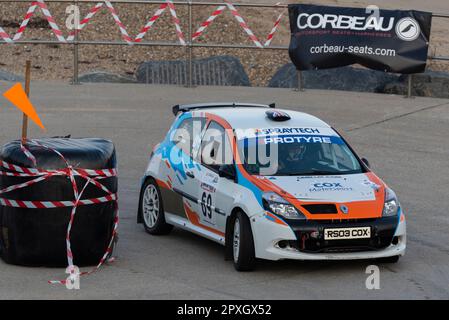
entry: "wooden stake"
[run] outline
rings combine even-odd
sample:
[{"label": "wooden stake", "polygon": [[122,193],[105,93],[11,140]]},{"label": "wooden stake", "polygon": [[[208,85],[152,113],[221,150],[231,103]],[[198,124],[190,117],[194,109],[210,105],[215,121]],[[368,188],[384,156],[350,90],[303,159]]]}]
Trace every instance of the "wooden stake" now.
[{"label": "wooden stake", "polygon": [[[25,77],[25,92],[28,97],[30,96],[30,91],[31,65],[31,61],[27,60],[26,62]],[[28,117],[24,112],[23,116],[22,127],[22,144],[26,143],[28,131]]]}]

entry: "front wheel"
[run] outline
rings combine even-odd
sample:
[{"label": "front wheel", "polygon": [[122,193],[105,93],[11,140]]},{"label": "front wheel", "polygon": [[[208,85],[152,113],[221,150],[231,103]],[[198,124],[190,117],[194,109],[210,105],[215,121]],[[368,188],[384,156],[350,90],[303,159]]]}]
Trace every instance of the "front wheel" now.
[{"label": "front wheel", "polygon": [[232,251],[234,266],[237,271],[251,271],[255,269],[256,265],[256,261],[255,254],[253,237],[249,219],[243,212],[238,212],[234,220],[232,231]]},{"label": "front wheel", "polygon": [[143,220],[144,227],[146,231],[150,234],[155,235],[164,235],[169,233],[173,228],[173,226],[166,223],[165,218],[162,200],[160,191],[154,179],[149,178],[145,183],[142,189],[140,208]]}]

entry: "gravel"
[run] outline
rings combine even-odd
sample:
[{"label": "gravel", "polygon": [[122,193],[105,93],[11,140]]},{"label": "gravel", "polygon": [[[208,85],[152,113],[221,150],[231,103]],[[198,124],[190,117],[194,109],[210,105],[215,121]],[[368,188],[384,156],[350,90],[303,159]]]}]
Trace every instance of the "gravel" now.
[{"label": "gravel", "polygon": [[[101,70],[133,77],[140,62],[154,60],[177,60],[186,59],[187,53],[186,48],[158,46],[160,47],[84,45],[79,47],[79,62],[80,74]],[[32,75],[34,79],[59,80],[70,80],[73,73],[73,46],[56,44],[46,45],[3,45],[0,69],[22,75],[26,59],[32,59]],[[288,50],[262,50],[203,48],[194,48],[194,58],[204,58],[217,55],[232,55],[240,59],[252,84],[256,86],[265,86],[280,67],[289,62]],[[227,9],[206,31],[197,43],[219,43],[252,45],[253,44]],[[80,34],[80,40],[92,40],[121,41],[120,32],[109,12],[103,7]],[[123,4],[113,4],[131,36],[135,36],[154,13],[159,5]],[[260,40],[264,41],[281,9],[261,8],[239,8],[239,11]],[[10,34],[15,34],[30,3],[8,3],[0,2],[0,25]],[[144,40],[153,41],[176,42],[177,38],[170,14],[167,10],[147,34]],[[46,23],[40,10],[37,10],[21,40],[40,39],[56,39]],[[434,20],[431,51],[439,55],[449,55],[449,45],[445,36],[449,26],[449,20]],[[65,24],[67,17],[65,11],[67,4],[55,3],[48,3],[48,7],[64,34],[69,34]],[[215,8],[210,6],[194,6],[193,25],[197,27],[206,20]],[[272,45],[288,45],[290,36],[287,16],[285,16]],[[178,5],[176,9],[183,31],[187,34],[188,14],[187,7]],[[410,8],[410,3],[398,0],[392,0],[384,3],[387,8],[396,7]],[[364,6],[366,2],[354,1],[322,1],[317,2],[332,4]],[[449,63],[431,62],[431,69],[436,70],[449,70]],[[428,10],[441,11],[437,0],[430,0],[425,3]],[[93,3],[80,3],[81,16],[84,17]],[[271,3],[275,4],[275,0],[264,0],[260,1],[244,0],[243,2]],[[413,3],[418,7],[423,5]]]}]

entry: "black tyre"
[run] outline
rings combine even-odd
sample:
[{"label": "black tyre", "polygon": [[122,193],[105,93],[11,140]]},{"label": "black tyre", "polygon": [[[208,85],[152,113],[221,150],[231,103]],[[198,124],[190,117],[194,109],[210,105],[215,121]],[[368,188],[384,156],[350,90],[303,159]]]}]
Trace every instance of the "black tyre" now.
[{"label": "black tyre", "polygon": [[254,270],[256,266],[256,262],[254,244],[253,236],[249,220],[247,216],[242,212],[238,212],[235,217],[233,221],[232,228],[232,236],[230,237],[232,240],[232,255],[234,263],[234,266],[237,271],[250,271]]},{"label": "black tyre", "polygon": [[164,235],[169,233],[173,228],[173,226],[166,223],[165,218],[161,194],[158,186],[155,180],[151,178],[149,178],[142,187],[140,199],[140,210],[145,230],[150,234],[155,235]]},{"label": "black tyre", "polygon": [[400,256],[391,256],[393,257],[380,258],[376,260],[380,263],[397,263],[399,260]]}]

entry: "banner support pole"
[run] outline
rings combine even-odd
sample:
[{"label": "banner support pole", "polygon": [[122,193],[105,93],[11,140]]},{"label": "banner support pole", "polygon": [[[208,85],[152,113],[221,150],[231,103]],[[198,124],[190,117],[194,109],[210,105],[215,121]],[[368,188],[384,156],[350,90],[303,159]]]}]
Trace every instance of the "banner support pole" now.
[{"label": "banner support pole", "polygon": [[303,85],[303,81],[302,72],[299,70],[297,70],[297,88],[295,88],[295,91],[301,92],[305,91]]},{"label": "banner support pole", "polygon": [[412,92],[413,78],[413,74],[409,74],[408,77],[408,85],[407,94],[407,98],[411,99],[412,97]]}]

